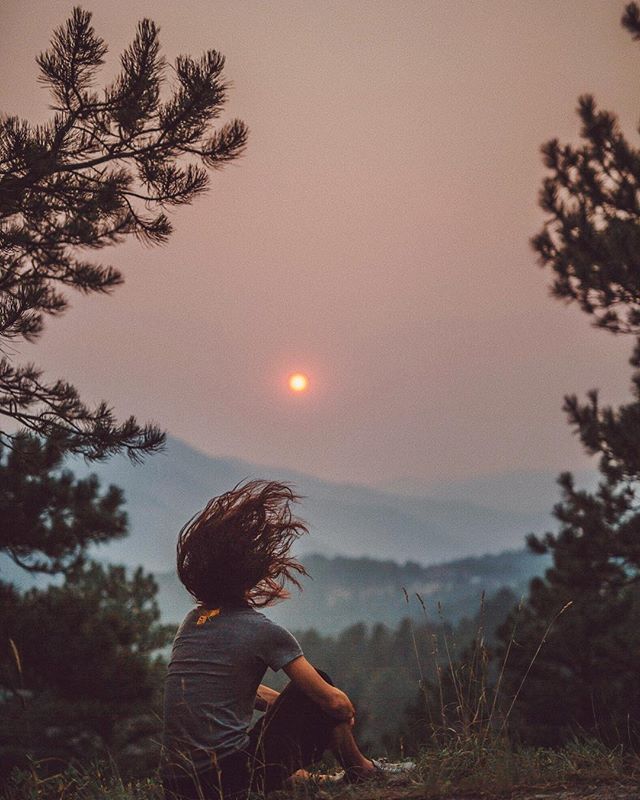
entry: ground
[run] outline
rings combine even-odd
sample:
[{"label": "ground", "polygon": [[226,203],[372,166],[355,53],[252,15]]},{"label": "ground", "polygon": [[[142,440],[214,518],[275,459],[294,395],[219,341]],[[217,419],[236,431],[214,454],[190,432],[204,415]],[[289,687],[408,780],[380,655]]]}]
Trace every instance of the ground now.
[{"label": "ground", "polygon": [[[588,785],[532,787],[514,789],[503,793],[484,792],[466,793],[453,792],[449,793],[431,793],[421,785],[397,786],[355,787],[333,788],[329,790],[320,790],[315,796],[320,800],[640,800],[640,786],[635,782],[616,781],[612,782]],[[307,798],[315,797],[313,793],[308,793]],[[278,800],[284,800],[284,793],[277,793],[283,797]],[[287,800],[295,795],[287,794]]]}]

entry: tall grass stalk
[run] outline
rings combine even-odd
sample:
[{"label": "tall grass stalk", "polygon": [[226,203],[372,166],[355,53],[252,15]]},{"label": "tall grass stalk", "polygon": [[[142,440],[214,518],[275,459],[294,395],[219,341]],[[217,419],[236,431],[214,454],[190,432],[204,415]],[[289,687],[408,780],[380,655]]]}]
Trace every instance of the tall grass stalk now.
[{"label": "tall grass stalk", "polygon": [[[434,724],[432,702],[430,702],[429,686],[426,681],[413,620],[409,614],[409,623],[429,729],[428,738],[434,744],[449,744],[452,739],[462,743],[471,743],[475,747],[491,741],[498,741],[506,737],[508,723],[523,686],[551,630],[561,615],[572,605],[571,601],[564,605],[548,624],[541,639],[526,668],[518,687],[501,719],[498,719],[500,694],[506,667],[515,639],[518,621],[517,615],[493,686],[489,680],[490,657],[486,642],[485,621],[485,592],[481,593],[477,631],[466,662],[456,661],[455,642],[447,633],[441,603],[437,602],[437,612],[440,619],[447,677],[453,701],[448,703],[445,688],[437,634],[432,635],[432,657],[436,683],[431,685],[438,694],[440,725]],[[425,601],[417,591],[415,595],[420,605],[426,626],[430,624]],[[410,599],[407,590],[402,588],[408,607]],[[517,610],[522,611],[523,600]],[[454,716],[450,714],[454,706]]]},{"label": "tall grass stalk", "polygon": [[[506,665],[508,661],[514,641],[517,627],[518,615],[516,615],[509,639],[501,665],[493,694],[493,698],[489,715],[488,724],[488,728],[492,730],[493,724],[493,720],[496,712],[498,699],[505,671]],[[518,608],[518,614],[522,611],[524,600],[522,596]]]},{"label": "tall grass stalk", "polygon": [[[439,649],[439,637],[433,633],[431,651],[435,676],[430,692],[426,683],[417,636],[410,616],[411,631],[420,677],[420,684],[428,714],[427,744],[417,756],[417,774],[423,786],[424,798],[441,796],[451,792],[506,792],[518,787],[559,786],[565,783],[619,783],[626,786],[640,775],[640,756],[624,752],[622,747],[610,749],[596,739],[576,736],[569,744],[555,750],[532,747],[514,747],[508,736],[508,723],[521,691],[555,623],[571,607],[571,601],[563,606],[549,622],[537,647],[526,667],[514,695],[510,698],[505,711],[500,714],[500,696],[507,663],[515,641],[519,617],[517,613],[494,682],[490,682],[490,661],[485,628],[485,597],[482,593],[477,630],[465,663],[459,662],[455,641],[442,623],[443,654]],[[440,725],[433,724],[433,706],[440,701]],[[429,619],[424,599],[416,593],[427,627]],[[442,621],[442,607],[438,602],[437,611]],[[409,596],[405,589],[405,600],[409,605]],[[517,610],[522,611],[523,600]]]},{"label": "tall grass stalk", "polygon": [[[410,612],[408,617],[412,640],[413,647],[420,678],[419,683],[420,691],[424,700],[425,710],[428,716],[431,725],[433,728],[433,722],[431,716],[431,708],[428,699],[428,688],[425,679],[416,636],[412,618]],[[408,609],[410,605],[410,599],[406,587],[402,587],[402,589]],[[422,599],[416,594],[422,604]]]},{"label": "tall grass stalk", "polygon": [[[530,671],[533,666],[542,647],[553,626],[557,620],[573,603],[573,601],[568,601],[553,618],[548,625],[531,659],[523,676],[502,723],[501,732],[505,729],[514,706],[528,676]],[[506,656],[505,661],[506,664]]]}]

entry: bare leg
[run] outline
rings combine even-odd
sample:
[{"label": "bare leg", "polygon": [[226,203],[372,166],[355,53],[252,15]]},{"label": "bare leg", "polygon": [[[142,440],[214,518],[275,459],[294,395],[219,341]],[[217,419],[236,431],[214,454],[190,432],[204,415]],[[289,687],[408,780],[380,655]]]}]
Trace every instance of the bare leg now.
[{"label": "bare leg", "polygon": [[[350,778],[357,781],[362,780],[375,773],[374,765],[360,751],[353,735],[351,726],[347,723],[341,723],[334,728],[331,738],[330,747],[335,756]],[[294,785],[299,782],[307,780],[312,776],[305,768],[295,771],[285,782],[290,785]]]},{"label": "bare leg", "polygon": [[[267,712],[264,718],[251,730],[250,735],[259,752],[265,767],[265,788],[267,792],[277,788],[292,775],[300,778],[305,776],[299,767],[314,763],[325,749],[331,749],[344,769],[347,776],[355,782],[377,773],[376,768],[360,751],[353,737],[352,727],[346,722],[338,722],[323,712],[317,704],[300,690],[295,684],[289,683]],[[319,673],[329,683],[331,679],[324,673]]]},{"label": "bare leg", "polygon": [[349,776],[353,778],[365,778],[370,774],[374,773],[375,769],[371,761],[364,756],[359,749],[352,732],[352,727],[346,722],[338,725],[333,729],[331,740],[331,748],[339,762]]}]

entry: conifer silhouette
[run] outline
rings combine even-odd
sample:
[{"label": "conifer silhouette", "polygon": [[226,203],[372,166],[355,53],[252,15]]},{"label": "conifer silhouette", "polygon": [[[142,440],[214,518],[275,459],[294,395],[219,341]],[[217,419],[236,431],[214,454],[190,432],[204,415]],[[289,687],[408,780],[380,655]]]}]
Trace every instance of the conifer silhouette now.
[{"label": "conifer silhouette", "polygon": [[121,56],[121,70],[115,81],[101,92],[93,87],[108,48],[91,26],[91,14],[76,7],[67,23],[55,31],[50,48],[38,56],[41,82],[52,92],[54,115],[48,123],[36,127],[12,115],[0,118],[0,350],[0,412],[8,421],[0,440],[11,448],[17,426],[53,440],[60,449],[95,461],[124,450],[133,460],[161,448],[165,436],[156,425],[139,425],[133,416],[120,424],[106,402],[89,408],[70,384],[61,380],[48,383],[35,365],[16,365],[11,357],[13,343],[38,340],[47,316],[61,315],[67,308],[66,288],[86,293],[108,293],[124,281],[120,270],[89,257],[89,252],[122,242],[130,235],[154,245],[164,243],[172,231],[166,210],[191,201],[208,187],[208,169],[219,169],[243,153],[248,128],[238,119],[213,127],[223,111],[228,87],[223,76],[224,56],[212,49],[201,57],[179,56],[173,68],[174,84],[170,92],[164,91],[167,66],[160,52],[157,26],[149,20],[140,21],[134,40]]},{"label": "conifer silhouette", "polygon": [[[595,491],[578,490],[570,472],[558,477],[563,499],[553,508],[560,530],[540,537],[531,534],[526,538],[532,552],[552,554],[553,564],[544,577],[532,580],[528,600],[520,613],[514,612],[500,631],[503,658],[515,628],[515,638],[505,673],[504,689],[519,697],[513,707],[512,729],[522,738],[541,744],[557,744],[575,733],[595,735],[611,743],[637,743],[640,738],[640,694],[636,677],[640,664],[640,509],[636,500],[640,467],[640,151],[626,139],[614,114],[599,110],[592,95],[581,96],[577,110],[582,123],[580,145],[561,145],[556,138],[542,146],[544,162],[550,172],[540,192],[540,206],[548,214],[543,230],[531,240],[543,266],[553,271],[552,295],[568,303],[576,303],[601,329],[634,337],[632,400],[616,408],[600,406],[598,391],[592,390],[584,403],[574,395],[565,396],[564,411],[589,455],[599,456],[600,484]],[[621,24],[640,41],[640,7],[634,2],[626,6]]]}]

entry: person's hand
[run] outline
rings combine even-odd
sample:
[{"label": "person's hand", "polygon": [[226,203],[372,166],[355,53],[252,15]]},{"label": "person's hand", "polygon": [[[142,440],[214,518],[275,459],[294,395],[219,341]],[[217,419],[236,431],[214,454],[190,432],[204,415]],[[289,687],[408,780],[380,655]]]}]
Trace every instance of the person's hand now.
[{"label": "person's hand", "polygon": [[346,693],[336,687],[332,687],[333,690],[329,699],[326,709],[329,714],[344,722],[346,722],[353,726],[355,722],[355,708]]},{"label": "person's hand", "polygon": [[279,696],[278,692],[265,685],[261,684],[258,688],[256,695],[255,706],[256,710],[263,711],[267,711],[273,704]]}]

